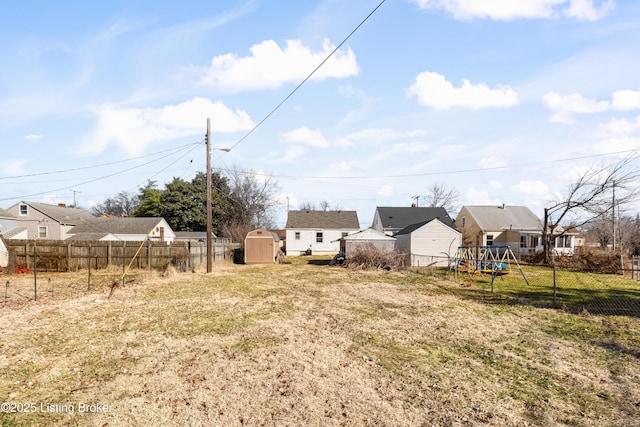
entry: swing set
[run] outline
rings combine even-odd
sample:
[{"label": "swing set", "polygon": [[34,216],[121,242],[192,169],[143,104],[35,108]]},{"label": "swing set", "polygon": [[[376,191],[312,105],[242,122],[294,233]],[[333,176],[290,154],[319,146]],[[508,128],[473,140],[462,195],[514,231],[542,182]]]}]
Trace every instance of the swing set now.
[{"label": "swing set", "polygon": [[491,290],[493,293],[495,278],[511,273],[512,263],[518,268],[527,285],[529,285],[527,278],[518,261],[509,246],[459,246],[454,259],[454,264],[453,268],[457,277],[458,272],[464,272],[468,273],[470,277],[479,277],[485,275],[491,275]]}]

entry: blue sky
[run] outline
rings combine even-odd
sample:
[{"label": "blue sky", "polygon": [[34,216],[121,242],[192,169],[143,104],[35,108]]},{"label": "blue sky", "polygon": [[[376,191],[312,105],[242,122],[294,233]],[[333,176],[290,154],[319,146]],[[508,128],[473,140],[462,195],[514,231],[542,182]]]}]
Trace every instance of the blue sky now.
[{"label": "blue sky", "polygon": [[88,208],[122,191],[135,192],[150,179],[162,186],[176,176],[188,180],[207,167],[203,139],[208,116],[212,120],[212,145],[231,152],[213,151],[213,168],[250,170],[271,176],[280,184],[278,225],[284,226],[287,205],[294,210],[304,201],[357,211],[363,229],[370,226],[376,206],[408,206],[437,182],[458,190],[462,204],[527,205],[540,217],[545,205],[588,167],[609,165],[640,145],[640,2],[624,0],[386,0],[320,69],[272,114],[264,120],[379,4],[381,0],[269,1],[141,1],[79,2],[9,1],[0,17],[0,142],[0,207],[6,208],[21,200],[73,204]]}]

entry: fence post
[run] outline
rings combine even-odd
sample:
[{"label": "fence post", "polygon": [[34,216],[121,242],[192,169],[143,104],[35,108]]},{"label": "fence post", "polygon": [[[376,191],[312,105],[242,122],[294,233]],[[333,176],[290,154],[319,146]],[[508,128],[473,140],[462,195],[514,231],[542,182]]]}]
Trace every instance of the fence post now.
[{"label": "fence post", "polygon": [[34,301],[37,301],[37,256],[36,241],[34,238],[33,254],[34,262],[33,266],[34,274]]},{"label": "fence post", "polygon": [[152,260],[151,251],[151,242],[149,241],[147,241],[147,258],[148,268],[150,272],[152,270],[152,266],[151,264]]},{"label": "fence post", "polygon": [[126,262],[126,241],[123,241],[122,263],[122,286],[124,287],[125,282]]},{"label": "fence post", "polygon": [[552,256],[553,270],[553,302],[554,308],[557,308],[557,272],[555,263]]},{"label": "fence post", "polygon": [[91,247],[92,249],[91,243],[89,243],[88,254],[88,283],[87,290],[90,290],[91,270]]}]

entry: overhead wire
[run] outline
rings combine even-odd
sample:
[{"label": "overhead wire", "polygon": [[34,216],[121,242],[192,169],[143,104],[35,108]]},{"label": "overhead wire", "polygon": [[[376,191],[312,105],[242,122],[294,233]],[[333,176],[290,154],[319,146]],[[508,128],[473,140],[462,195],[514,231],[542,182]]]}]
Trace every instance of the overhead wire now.
[{"label": "overhead wire", "polygon": [[[167,150],[160,153],[166,153],[167,151],[171,151],[170,153],[147,162],[140,164],[112,173],[71,185],[54,189],[49,189],[45,191],[12,197],[0,198],[0,201],[14,200],[47,194],[53,192],[67,190],[102,180],[125,173],[144,166],[157,162],[173,155],[187,147],[192,147],[196,144],[191,143],[187,145],[179,147],[179,149]],[[76,169],[87,169],[85,167]],[[189,152],[193,150],[193,147]]]},{"label": "overhead wire", "polygon": [[232,149],[239,145],[247,138],[267,120],[287,101],[323,66],[351,37],[385,2],[387,0],[381,0],[378,4],[329,54],[321,63],[317,66],[282,100],[263,118],[240,139],[230,147]]}]

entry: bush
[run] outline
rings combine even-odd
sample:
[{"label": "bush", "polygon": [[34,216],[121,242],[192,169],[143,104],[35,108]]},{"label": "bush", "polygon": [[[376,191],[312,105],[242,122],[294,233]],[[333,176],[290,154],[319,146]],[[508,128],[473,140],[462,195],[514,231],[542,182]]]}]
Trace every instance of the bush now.
[{"label": "bush", "polygon": [[343,264],[343,266],[351,268],[370,269],[376,269],[381,268],[389,270],[389,269],[401,267],[404,257],[405,256],[396,250],[392,251],[386,251],[376,247],[371,243],[368,243],[358,246],[354,252],[348,256]]}]

